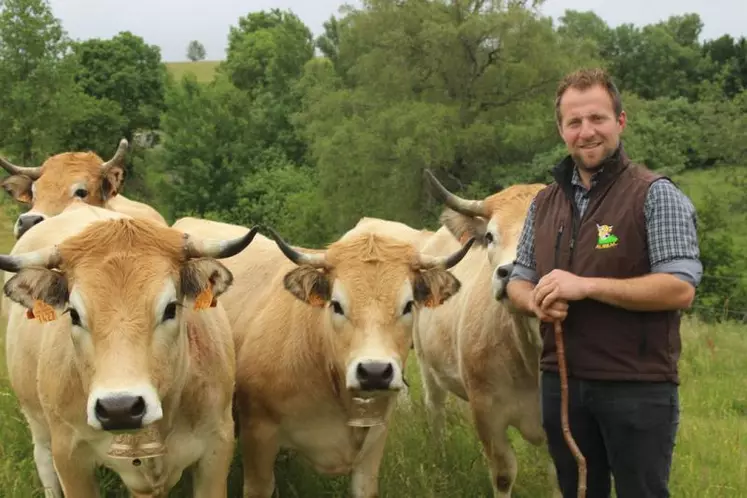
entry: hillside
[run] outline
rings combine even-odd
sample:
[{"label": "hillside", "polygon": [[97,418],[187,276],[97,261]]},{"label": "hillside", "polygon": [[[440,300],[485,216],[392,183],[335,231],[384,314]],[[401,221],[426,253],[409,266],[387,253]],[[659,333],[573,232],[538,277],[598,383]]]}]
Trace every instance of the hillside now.
[{"label": "hillside", "polygon": [[167,62],[166,65],[169,72],[178,80],[186,73],[191,73],[195,75],[200,82],[208,82],[212,80],[216,67],[222,61],[213,61],[203,60],[205,61],[187,62]]}]

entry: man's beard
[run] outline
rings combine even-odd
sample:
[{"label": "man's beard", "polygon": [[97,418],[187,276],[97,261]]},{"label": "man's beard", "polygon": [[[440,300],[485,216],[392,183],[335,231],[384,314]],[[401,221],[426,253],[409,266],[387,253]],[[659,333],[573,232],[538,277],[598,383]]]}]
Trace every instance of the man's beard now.
[{"label": "man's beard", "polygon": [[571,154],[572,159],[573,159],[576,166],[580,169],[587,172],[593,172],[597,170],[614,154],[618,147],[613,148],[604,148],[603,153],[599,161],[598,161],[593,164],[587,164],[584,160],[582,154],[576,153]]}]

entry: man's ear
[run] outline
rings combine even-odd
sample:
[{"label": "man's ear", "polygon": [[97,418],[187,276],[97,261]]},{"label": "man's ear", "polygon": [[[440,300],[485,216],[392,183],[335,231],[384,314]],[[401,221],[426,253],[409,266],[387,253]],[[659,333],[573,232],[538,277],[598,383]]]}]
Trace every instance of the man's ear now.
[{"label": "man's ear", "polygon": [[485,237],[487,230],[487,222],[484,218],[466,216],[447,207],[442,213],[439,220],[454,236],[462,245],[471,238],[475,238],[475,243],[487,247],[487,241]]},{"label": "man's ear", "polygon": [[195,309],[217,306],[217,297],[229,289],[233,282],[233,275],[223,264],[213,258],[200,258],[189,260],[183,265],[180,272],[181,288],[182,294],[191,300],[195,301]]},{"label": "man's ear", "polygon": [[285,289],[302,301],[316,307],[323,307],[331,298],[331,285],[327,273],[316,269],[310,266],[302,265],[286,274],[283,281]]},{"label": "man's ear", "polygon": [[109,200],[118,194],[121,189],[124,182],[124,166],[117,164],[110,167],[102,180],[102,198],[105,200]]},{"label": "man's ear", "polygon": [[40,305],[52,308],[56,310],[61,310],[69,300],[67,280],[62,272],[41,268],[26,268],[21,270],[4,284],[3,288],[5,295],[13,301],[31,310],[37,310]]},{"label": "man's ear", "polygon": [[4,179],[0,184],[7,193],[17,201],[28,205],[32,203],[32,187],[33,181],[30,177],[23,175],[13,175]]},{"label": "man's ear", "polygon": [[448,271],[443,269],[436,268],[434,269],[422,270],[417,272],[413,286],[413,292],[415,301],[427,307],[432,308],[439,306],[454,295],[460,290],[461,283],[453,274]]}]

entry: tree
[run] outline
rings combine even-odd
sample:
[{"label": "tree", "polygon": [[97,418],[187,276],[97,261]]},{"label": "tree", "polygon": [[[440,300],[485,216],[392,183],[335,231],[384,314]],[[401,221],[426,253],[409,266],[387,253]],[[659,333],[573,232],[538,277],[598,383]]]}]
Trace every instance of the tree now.
[{"label": "tree", "polygon": [[160,113],[165,109],[165,93],[167,74],[166,66],[161,60],[160,47],[153,45],[149,45],[140,37],[125,30],[109,40],[91,39],[76,44],[74,49],[81,67],[76,79],[84,91],[89,95],[98,99],[107,99],[118,104],[125,119],[125,127],[120,133],[130,140],[136,130],[151,130],[159,128]]},{"label": "tree", "polygon": [[192,40],[189,44],[187,50],[187,58],[193,62],[205,59],[206,55],[206,51],[203,44],[196,40]]},{"label": "tree", "polygon": [[25,164],[37,164],[58,147],[58,131],[66,128],[75,95],[74,76],[75,67],[72,60],[68,57],[70,42],[59,21],[53,16],[48,2],[44,0],[5,0],[0,3],[0,104],[0,141],[5,152],[17,162]]}]

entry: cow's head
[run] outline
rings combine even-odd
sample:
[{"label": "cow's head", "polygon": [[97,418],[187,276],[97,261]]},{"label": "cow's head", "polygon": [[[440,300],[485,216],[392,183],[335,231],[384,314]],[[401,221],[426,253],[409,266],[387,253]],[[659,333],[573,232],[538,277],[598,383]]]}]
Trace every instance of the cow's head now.
[{"label": "cow's head", "polygon": [[15,165],[0,157],[0,165],[11,175],[0,183],[6,192],[19,202],[29,207],[28,211],[19,216],[14,226],[14,236],[18,239],[30,228],[48,217],[59,215],[74,199],[79,199],[88,204],[103,207],[107,201],[117,194],[121,187],[124,176],[124,161],[128,147],[127,139],[122,139],[116,152],[110,160],[105,162],[93,152],[68,152],[55,155],[47,159],[40,167],[25,167]]},{"label": "cow's head", "polygon": [[379,391],[395,391],[404,388],[403,368],[410,347],[419,309],[423,307],[437,307],[458,292],[461,284],[447,269],[457,264],[465,255],[474,241],[468,241],[459,251],[447,257],[437,258],[421,255],[412,245],[378,234],[351,234],[330,245],[324,252],[304,253],[292,248],[270,227],[270,233],[283,253],[298,266],[284,276],[284,288],[304,303],[324,310],[324,329],[333,357],[334,366],[341,371],[345,387],[351,394]]},{"label": "cow's head", "polygon": [[92,428],[110,430],[138,429],[160,419],[163,415],[162,401],[170,395],[172,388],[184,379],[187,344],[195,339],[188,330],[186,315],[216,305],[215,298],[227,290],[232,283],[233,276],[225,266],[216,259],[230,257],[248,246],[258,230],[254,228],[243,237],[232,240],[197,240],[178,231],[143,219],[118,219],[95,222],[79,233],[54,246],[38,251],[15,255],[0,255],[0,269],[16,273],[4,286],[4,292],[12,300],[26,307],[28,319],[51,320],[60,324],[44,332],[70,334],[75,354],[75,362],[87,400],[87,421]]},{"label": "cow's head", "polygon": [[448,191],[435,177],[430,171],[426,170],[425,174],[436,197],[447,206],[441,217],[442,224],[460,241],[470,238],[475,238],[478,244],[486,248],[489,260],[493,268],[492,281],[494,298],[500,301],[505,298],[505,288],[513,267],[520,235],[531,201],[546,185],[538,184],[525,184],[511,186],[481,200],[470,200],[464,199]]}]

